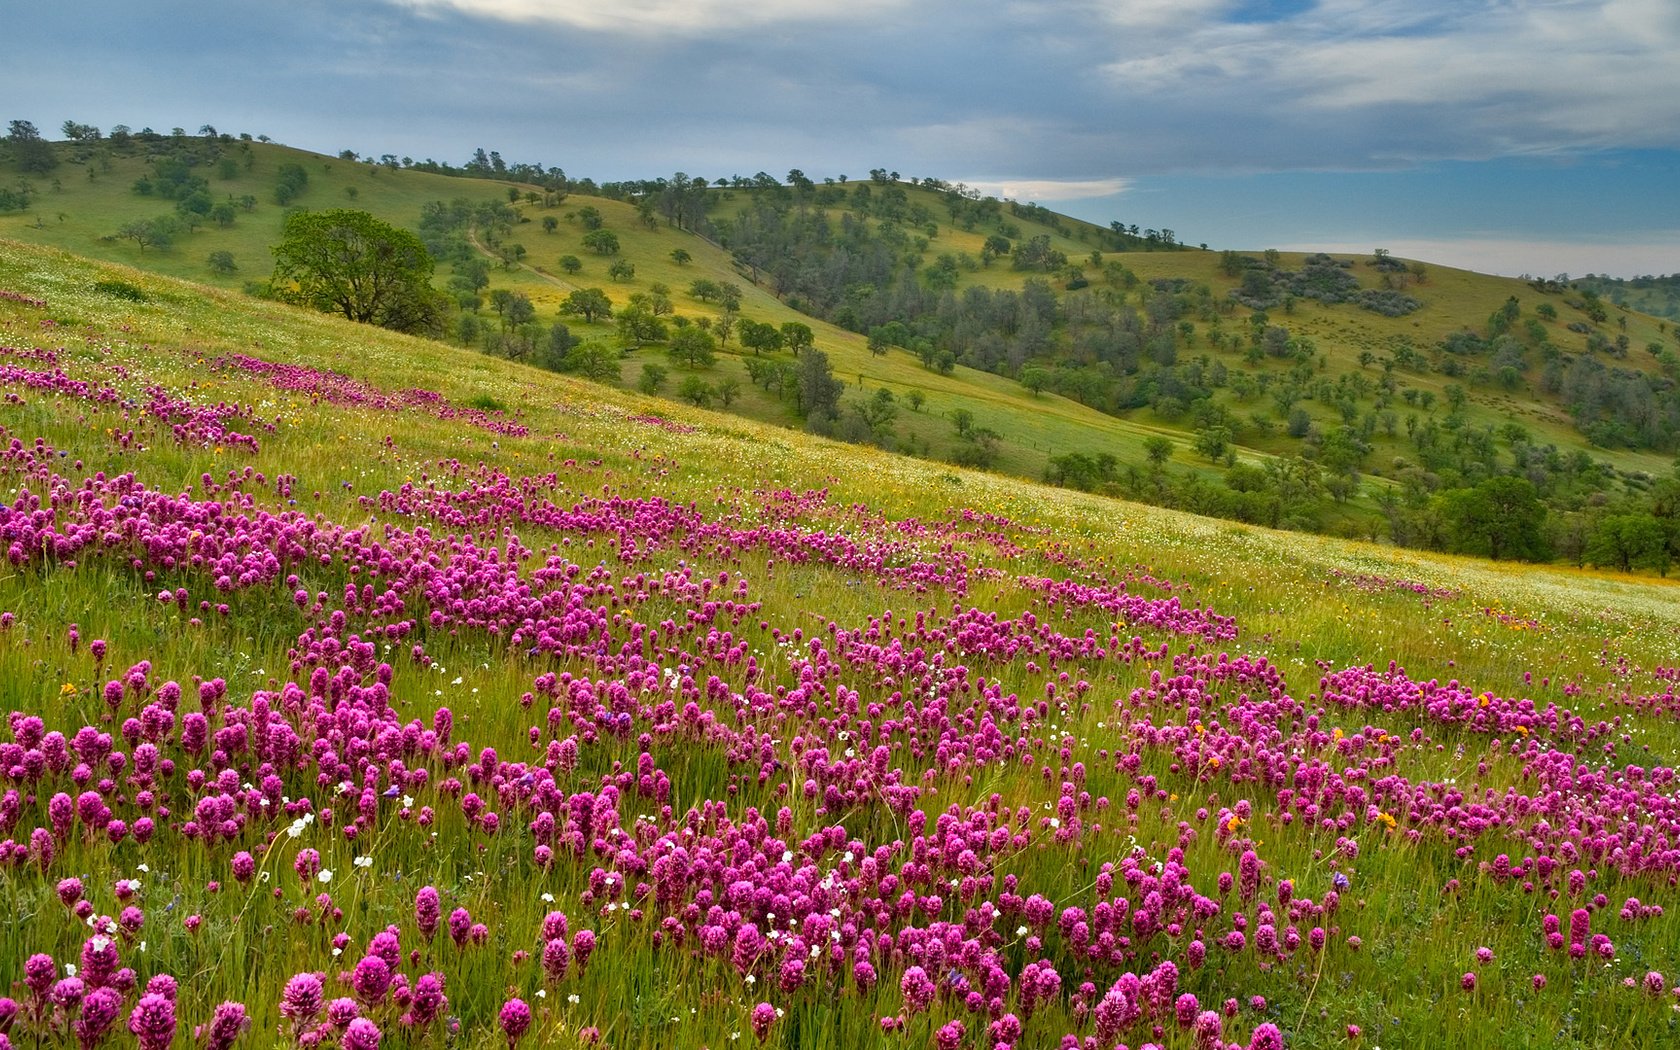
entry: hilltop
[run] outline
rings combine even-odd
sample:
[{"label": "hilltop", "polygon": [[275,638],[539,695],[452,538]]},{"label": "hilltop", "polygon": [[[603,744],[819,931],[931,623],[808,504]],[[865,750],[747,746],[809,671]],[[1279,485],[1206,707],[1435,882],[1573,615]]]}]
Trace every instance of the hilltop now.
[{"label": "hilltop", "polygon": [[[892,449],[1245,520],[1499,555],[1501,550],[1458,512],[1493,477],[1521,477],[1545,509],[1544,529],[1516,554],[1665,569],[1680,541],[1655,486],[1671,473],[1680,420],[1680,329],[1609,302],[1594,288],[1489,277],[1374,252],[1357,258],[1186,248],[1168,231],[1087,224],[1023,202],[995,201],[956,185],[877,170],[864,179],[689,178],[600,185],[542,168],[504,167],[503,177],[459,178],[389,158],[325,157],[231,136],[177,136],[113,147],[109,139],[56,145],[64,163],[31,183],[29,207],[0,216],[0,233],[229,288],[261,292],[286,208],[354,207],[421,234],[440,262],[437,279],[456,304],[445,337],[496,354]],[[831,388],[818,412],[806,405],[796,350],[776,345],[789,325],[825,356]],[[119,232],[176,212],[197,223],[165,250]],[[1609,538],[1608,519],[1654,519],[1660,542]],[[560,313],[571,297],[599,290],[613,317]],[[202,216],[164,194],[204,179]]]}]

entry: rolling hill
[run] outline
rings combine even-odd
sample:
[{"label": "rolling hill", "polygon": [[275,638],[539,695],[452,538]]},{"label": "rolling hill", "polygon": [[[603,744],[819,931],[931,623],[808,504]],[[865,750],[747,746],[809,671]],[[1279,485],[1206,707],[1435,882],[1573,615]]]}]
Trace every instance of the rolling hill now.
[{"label": "rolling hill", "polygon": [[[1548,548],[1579,561],[1605,508],[1643,514],[1650,484],[1670,472],[1680,417],[1678,329],[1578,289],[1481,275],[1405,260],[1199,250],[1069,219],[1037,207],[989,200],[934,180],[798,181],[735,178],[696,188],[682,178],[595,188],[601,196],[317,155],[230,137],[159,137],[152,143],[59,145],[64,161],[49,177],[28,177],[30,206],[0,217],[0,234],[228,288],[260,289],[286,207],[353,207],[422,233],[425,209],[458,200],[462,224],[430,233],[442,259],[437,280],[461,290],[469,321],[449,334],[491,351],[531,357],[571,293],[599,287],[621,313],[634,297],[667,304],[667,323],[712,323],[725,311],[747,322],[808,325],[846,390],[840,415],[822,429],[900,450],[1247,520],[1433,545],[1458,543],[1439,520],[1439,496],[1503,474],[1530,478],[1551,512]],[[738,416],[804,425],[788,391],[793,354],[750,352],[735,340],[706,368],[667,362],[655,343],[622,355],[617,385],[631,390],[662,371],[661,393],[726,404]],[[162,250],[117,235],[128,224],[180,211],[163,187],[199,177],[218,212]],[[568,339],[623,346],[614,322],[583,323],[565,317]],[[527,299],[535,317],[510,333],[496,295]],[[727,311],[704,288],[733,287],[739,306]],[[597,229],[614,235],[610,253],[584,244]],[[280,190],[287,170],[299,187]]]}]

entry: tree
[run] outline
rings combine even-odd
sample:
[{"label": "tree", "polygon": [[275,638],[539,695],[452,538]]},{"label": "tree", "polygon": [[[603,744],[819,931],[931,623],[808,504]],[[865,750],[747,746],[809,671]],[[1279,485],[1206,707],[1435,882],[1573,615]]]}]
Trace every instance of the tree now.
[{"label": "tree", "polygon": [[988,427],[980,426],[968,431],[952,458],[960,465],[980,469],[990,468],[996,461],[1001,452],[1002,439],[1000,434]]},{"label": "tree", "polygon": [[709,384],[697,375],[690,374],[683,379],[678,389],[678,397],[690,402],[698,407],[703,407],[709,404],[714,392]]},{"label": "tree", "polygon": [[38,174],[48,172],[58,166],[59,158],[51,143],[45,140],[32,122],[25,120],[11,120],[6,141],[13,160],[22,172]]},{"label": "tree", "polygon": [[166,250],[171,247],[173,239],[180,226],[173,217],[163,216],[155,219],[131,221],[119,229],[116,236],[121,239],[133,240],[143,253],[148,246]]},{"label": "tree", "polygon": [[1193,443],[1193,447],[1197,453],[1216,463],[1225,456],[1232,438],[1230,428],[1221,425],[1204,428],[1197,431]]},{"label": "tree", "polygon": [[[195,230],[210,213],[215,204],[209,194],[203,190],[196,190],[176,200],[176,211],[189,230]],[[229,214],[231,220],[231,208]]]},{"label": "tree", "polygon": [[759,322],[748,319],[741,319],[736,328],[741,345],[751,350],[756,354],[775,351],[781,348],[783,341],[782,333],[777,327],[767,322]]},{"label": "tree", "polygon": [[573,347],[568,351],[564,361],[566,369],[598,382],[617,381],[621,376],[620,354],[606,344],[598,342],[590,342]]},{"label": "tree", "polygon": [[1017,269],[1038,269],[1048,272],[1055,271],[1067,264],[1066,254],[1054,248],[1049,235],[1040,235],[1032,238],[1025,244],[1015,249],[1013,266]]},{"label": "tree", "polygon": [[303,192],[308,184],[308,173],[301,165],[294,163],[282,164],[277,172],[278,178],[275,194],[275,201],[282,205],[288,204]]},{"label": "tree", "polygon": [[814,349],[801,355],[798,365],[797,389],[799,410],[809,419],[831,419],[838,415],[839,398],[844,386],[833,374],[827,355],[821,351]]},{"label": "tree", "polygon": [[582,267],[582,261],[575,255],[567,254],[560,257],[558,261],[560,266],[566,273],[574,275],[580,271]]},{"label": "tree", "polygon": [[726,377],[714,385],[714,393],[724,408],[728,408],[739,395],[740,387],[738,380],[732,377]]},{"label": "tree", "polygon": [[1442,512],[1455,547],[1473,553],[1485,552],[1495,561],[1504,556],[1526,559],[1541,557],[1546,552],[1543,531],[1546,509],[1539,499],[1533,484],[1524,478],[1497,476],[1485,480],[1473,488],[1451,489],[1439,497]]},{"label": "tree", "polygon": [[712,365],[715,359],[716,340],[711,333],[696,326],[691,325],[680,329],[670,339],[668,351],[672,359],[693,367],[704,367]]},{"label": "tree", "polygon": [[635,266],[627,260],[621,259],[615,259],[608,267],[608,275],[611,280],[618,282],[633,280],[635,273]]},{"label": "tree", "polygon": [[[661,316],[673,314],[674,307],[669,295],[669,288],[660,282],[653,282],[646,292],[632,293],[631,302],[639,302],[647,306],[650,311],[656,315]],[[689,319],[685,317],[679,323],[687,323]]]},{"label": "tree", "polygon": [[674,263],[680,266],[688,264],[692,259],[692,255],[685,248],[675,248],[670,253],[670,257]]},{"label": "tree", "polygon": [[565,316],[581,316],[586,323],[593,323],[598,319],[604,320],[612,318],[612,305],[604,290],[597,288],[575,290],[568,295],[559,308],[559,312]]},{"label": "tree", "polygon": [[881,386],[869,399],[855,402],[854,407],[867,424],[872,433],[879,439],[889,433],[891,425],[897,416],[897,399],[890,389]]},{"label": "tree", "polygon": [[534,361],[540,367],[556,371],[567,371],[566,359],[578,342],[564,323],[556,322],[548,328],[548,337],[535,350]]},{"label": "tree", "polygon": [[396,228],[363,211],[336,209],[319,212],[297,212],[286,218],[281,242],[272,248],[276,262],[269,286],[279,300],[341,314],[351,320],[407,332],[431,331],[441,322],[442,296],[430,286],[434,263],[417,236],[406,230]]},{"label": "tree", "polygon": [[515,329],[533,320],[536,312],[534,305],[528,296],[521,292],[512,292],[508,299],[503,317],[505,327]]},{"label": "tree", "polygon": [[808,349],[813,345],[814,337],[812,329],[802,322],[792,321],[783,323],[780,327],[781,343],[797,357],[803,350]]},{"label": "tree", "polygon": [[638,304],[626,307],[618,313],[617,322],[618,331],[623,341],[633,349],[639,349],[645,344],[665,341],[667,329],[664,321],[655,315],[644,306]]},{"label": "tree", "polygon": [[1596,566],[1612,566],[1628,572],[1636,568],[1653,568],[1665,576],[1672,562],[1669,538],[1661,520],[1649,513],[1609,514],[1595,523],[1587,540],[1585,558]]},{"label": "tree", "polygon": [[209,253],[208,262],[209,268],[215,273],[224,275],[231,274],[237,271],[238,267],[231,252],[227,250],[217,250]]},{"label": "tree", "polygon": [[456,264],[455,271],[450,280],[450,286],[464,290],[470,293],[476,293],[488,286],[490,273],[488,260],[476,257]]},{"label": "tree", "polygon": [[662,386],[668,375],[667,370],[662,366],[651,361],[644,364],[637,382],[637,387],[640,392],[649,395],[656,394]]},{"label": "tree", "polygon": [[603,229],[593,229],[582,237],[582,243],[585,248],[602,255],[615,255],[620,251],[620,245],[617,236],[611,231]]},{"label": "tree", "polygon": [[558,224],[558,219],[554,216],[544,216],[541,222],[543,229],[546,234],[552,234],[557,230]]},{"label": "tree", "polygon": [[1154,467],[1158,468],[1164,465],[1173,454],[1174,444],[1170,439],[1159,435],[1153,435],[1144,440],[1143,445],[1148,462]]}]

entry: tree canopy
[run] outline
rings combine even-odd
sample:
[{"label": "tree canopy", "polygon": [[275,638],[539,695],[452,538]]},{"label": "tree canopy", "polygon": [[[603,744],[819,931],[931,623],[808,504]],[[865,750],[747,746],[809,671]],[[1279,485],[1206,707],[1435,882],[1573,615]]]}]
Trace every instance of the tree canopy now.
[{"label": "tree canopy", "polygon": [[351,320],[409,332],[435,329],[442,312],[441,297],[430,285],[434,262],[417,236],[390,225],[368,213],[344,208],[317,212],[297,212],[287,217],[281,242],[273,248],[276,262],[270,285],[277,299],[340,314]]}]

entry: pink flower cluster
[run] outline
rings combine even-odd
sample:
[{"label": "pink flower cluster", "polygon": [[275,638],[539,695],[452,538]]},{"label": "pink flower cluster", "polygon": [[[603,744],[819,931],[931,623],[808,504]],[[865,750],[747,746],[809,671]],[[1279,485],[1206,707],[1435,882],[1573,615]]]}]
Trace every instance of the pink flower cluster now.
[{"label": "pink flower cluster", "polygon": [[337,372],[269,361],[246,354],[230,354],[218,359],[214,364],[218,368],[262,377],[278,389],[307,396],[313,400],[349,407],[362,407],[393,412],[424,408],[441,420],[456,420],[503,436],[524,437],[530,432],[526,426],[505,419],[503,412],[453,406],[437,392],[415,388],[387,394],[368,384]]}]

